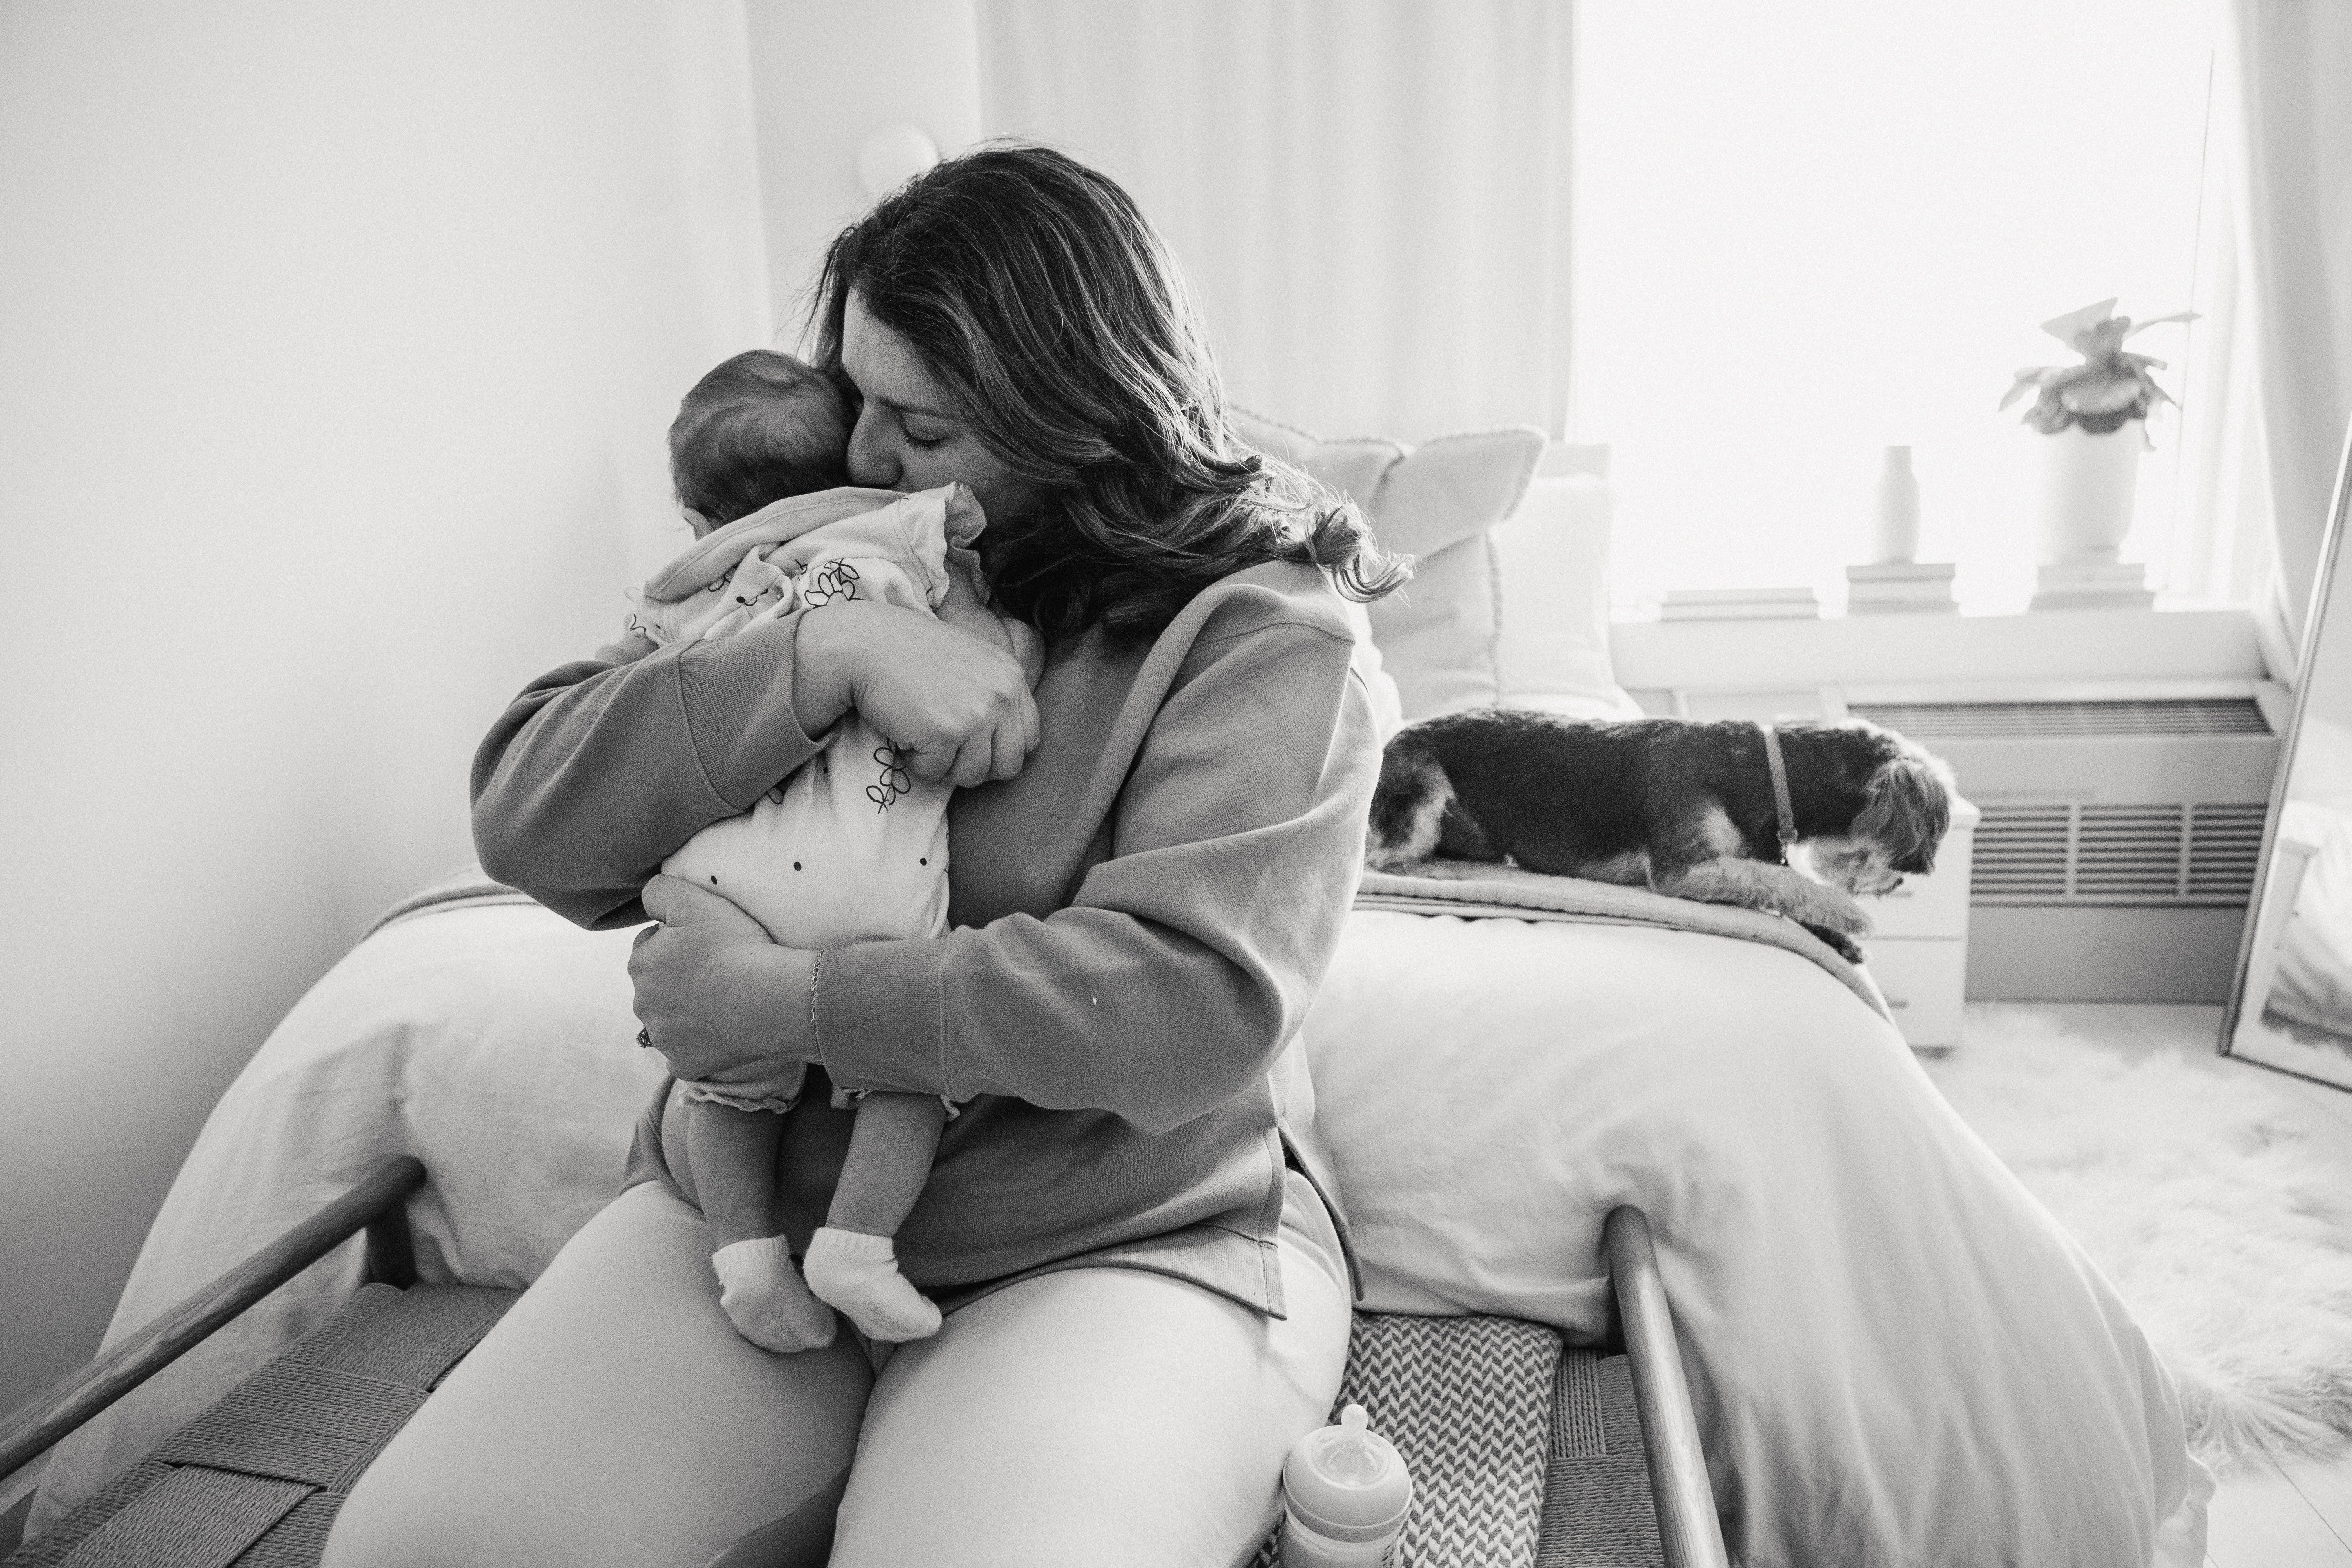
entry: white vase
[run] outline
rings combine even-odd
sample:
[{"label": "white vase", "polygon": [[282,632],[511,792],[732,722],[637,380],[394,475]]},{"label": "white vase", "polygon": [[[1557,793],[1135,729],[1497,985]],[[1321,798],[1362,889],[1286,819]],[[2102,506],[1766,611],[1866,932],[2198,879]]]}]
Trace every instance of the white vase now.
[{"label": "white vase", "polygon": [[2139,459],[2146,448],[2142,422],[2130,419],[2114,432],[2093,435],[2071,425],[2055,435],[2033,435],[2040,449],[2036,507],[2041,562],[2046,565],[2116,561],[2133,521]]},{"label": "white vase", "polygon": [[1920,503],[1919,487],[1912,467],[1911,447],[1885,447],[1874,497],[1870,563],[1880,565],[1903,564],[1916,561],[1919,540]]}]

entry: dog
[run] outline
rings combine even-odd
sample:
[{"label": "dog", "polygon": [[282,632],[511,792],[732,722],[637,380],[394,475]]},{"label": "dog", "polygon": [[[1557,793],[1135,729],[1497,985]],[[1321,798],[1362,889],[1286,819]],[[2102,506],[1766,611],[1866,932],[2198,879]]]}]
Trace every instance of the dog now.
[{"label": "dog", "polygon": [[[1782,821],[1765,726],[1741,721],[1582,721],[1528,710],[1478,709],[1427,721],[1400,731],[1387,744],[1370,810],[1366,862],[1375,870],[1396,871],[1433,857],[1510,864],[1538,872],[1645,887],[1665,895],[1776,911],[1797,921],[1852,962],[1871,922],[1853,896],[1892,892],[1906,875],[1927,875],[1949,822],[1953,775],[1943,762],[1895,733],[1863,721],[1794,724],[1770,731],[1784,761],[1790,821]],[[1813,877],[1790,863],[1792,849],[1801,848]]]}]

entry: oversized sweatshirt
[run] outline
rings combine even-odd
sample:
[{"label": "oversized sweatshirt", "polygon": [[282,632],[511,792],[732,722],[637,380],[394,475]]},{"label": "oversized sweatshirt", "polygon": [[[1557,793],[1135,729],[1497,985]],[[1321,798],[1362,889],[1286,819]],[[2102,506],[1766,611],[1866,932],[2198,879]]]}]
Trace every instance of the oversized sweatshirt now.
[{"label": "oversized sweatshirt", "polygon": [[[906,1274],[951,1304],[1029,1274],[1078,1265],[1133,1266],[1174,1274],[1278,1316],[1284,1305],[1276,1246],[1286,1165],[1296,1163],[1330,1196],[1311,1137],[1312,1093],[1295,1036],[1335,949],[1358,879],[1379,745],[1344,607],[1318,570],[1274,563],[1234,574],[1199,594],[1150,647],[1120,647],[1094,632],[1052,650],[1035,693],[1043,737],[1017,778],[958,792],[950,807],[950,931],[936,939],[835,942],[822,957],[816,1006],[822,1068],[839,1086],[945,1095],[965,1107],[943,1135],[931,1179],[896,1241]],[[797,614],[716,642],[676,646],[632,662],[579,661],[549,673],[519,695],[481,745],[473,774],[475,837],[486,869],[580,923],[600,930],[645,921],[639,892],[667,856],[710,822],[741,812],[817,752],[792,706]],[[845,1147],[848,1117],[814,1092],[790,1116],[780,1177],[788,1235],[819,1224]]]}]

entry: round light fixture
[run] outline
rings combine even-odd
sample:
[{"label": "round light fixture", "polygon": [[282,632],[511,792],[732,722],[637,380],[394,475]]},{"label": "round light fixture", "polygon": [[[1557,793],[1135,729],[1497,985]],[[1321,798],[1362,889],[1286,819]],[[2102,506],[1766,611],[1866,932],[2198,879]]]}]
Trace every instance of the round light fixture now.
[{"label": "round light fixture", "polygon": [[857,155],[857,173],[867,195],[877,197],[935,165],[941,157],[938,147],[928,134],[914,125],[903,124],[881,128],[864,140]]}]

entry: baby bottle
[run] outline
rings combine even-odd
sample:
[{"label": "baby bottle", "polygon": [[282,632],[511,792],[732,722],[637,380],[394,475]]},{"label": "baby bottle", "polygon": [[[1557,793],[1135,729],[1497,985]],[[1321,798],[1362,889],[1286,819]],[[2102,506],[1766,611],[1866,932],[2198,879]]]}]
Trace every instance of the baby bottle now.
[{"label": "baby bottle", "polygon": [[1291,1449],[1284,1468],[1285,1516],[1281,1537],[1283,1568],[1393,1568],[1397,1541],[1412,1502],[1412,1482],[1401,1456],[1387,1437],[1368,1430],[1365,1408],[1352,1404],[1344,1407],[1339,1423],[1307,1433]]}]

